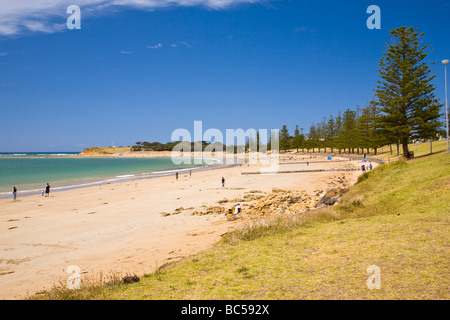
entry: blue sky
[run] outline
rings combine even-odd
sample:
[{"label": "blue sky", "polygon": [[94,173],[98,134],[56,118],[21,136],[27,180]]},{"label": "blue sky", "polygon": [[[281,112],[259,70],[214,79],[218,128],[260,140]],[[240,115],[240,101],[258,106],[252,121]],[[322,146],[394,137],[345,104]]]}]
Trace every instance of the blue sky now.
[{"label": "blue sky", "polygon": [[[88,146],[130,145],[137,141],[170,141],[171,132],[179,127],[193,131],[194,120],[202,120],[204,129],[271,129],[287,125],[292,135],[296,125],[308,129],[312,123],[356,105],[365,106],[372,97],[378,76],[376,70],[391,29],[403,26],[412,26],[425,32],[425,43],[435,48],[428,58],[429,63],[436,62],[435,73],[436,96],[444,102],[444,70],[441,60],[450,58],[450,0],[419,1],[389,0],[308,1],[268,0],[178,0],[167,4],[167,0],[74,0],[34,1],[0,0],[0,152],[21,151],[80,151]],[[71,4],[79,5],[81,12],[81,30],[68,30],[66,8]],[[366,26],[368,7],[374,4],[381,8],[381,30],[369,30]]]}]

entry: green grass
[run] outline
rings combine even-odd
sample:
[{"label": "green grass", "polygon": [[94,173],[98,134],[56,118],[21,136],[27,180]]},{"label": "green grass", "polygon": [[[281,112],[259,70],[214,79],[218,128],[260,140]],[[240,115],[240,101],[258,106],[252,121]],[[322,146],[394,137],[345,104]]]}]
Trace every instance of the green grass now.
[{"label": "green grass", "polygon": [[[430,148],[430,142],[424,142],[417,145],[417,149],[415,144],[409,144],[409,151],[414,152],[416,159],[425,157],[429,158],[431,156],[440,156],[444,155],[447,151],[447,144],[446,140],[444,141],[434,141],[432,144],[432,151]],[[389,145],[377,149],[377,154],[375,155],[375,149],[369,149],[370,153],[366,156],[370,158],[374,158],[383,159],[387,163],[394,162],[402,158],[403,149],[400,146],[400,156],[397,156],[397,145],[392,145],[392,155],[391,153],[391,149]],[[338,157],[338,150],[334,149],[332,153],[330,148],[324,149],[320,149],[321,154],[334,154]],[[359,153],[360,157],[364,153],[368,153],[365,148],[363,152],[360,148]],[[353,156],[358,156],[356,148],[355,153],[349,154]],[[295,149],[290,150],[291,154],[292,153],[297,151]],[[315,151],[318,153],[318,149],[316,147]],[[304,155],[309,155],[306,151]],[[349,149],[346,149],[347,154]],[[344,153],[343,149],[341,153]]]},{"label": "green grass", "polygon": [[[403,161],[381,166],[370,172],[345,195],[341,204],[335,207],[292,216],[274,216],[259,220],[225,236],[223,240],[212,248],[198,255],[170,265],[142,278],[136,283],[125,285],[116,281],[109,285],[85,285],[81,290],[71,291],[62,288],[34,298],[48,299],[283,299],[449,299],[449,252],[450,156],[445,155],[407,162]],[[371,264],[381,268],[381,290],[368,290],[366,283],[368,276],[365,271]]]},{"label": "green grass", "polygon": [[[435,156],[440,156],[444,155],[447,151],[447,141],[434,141],[432,144],[432,150],[430,147],[430,142],[424,142],[417,145],[417,149],[415,144],[409,144],[409,151],[414,152],[415,159],[419,158],[428,157],[431,155]],[[373,150],[371,150],[370,157],[373,157],[382,159],[386,162],[393,162],[399,159],[397,155],[397,146],[393,144],[392,149],[392,155],[389,146],[385,146],[377,150],[379,154],[375,155]],[[403,152],[402,147],[400,147],[400,155]],[[432,155],[430,152],[432,151]]]}]

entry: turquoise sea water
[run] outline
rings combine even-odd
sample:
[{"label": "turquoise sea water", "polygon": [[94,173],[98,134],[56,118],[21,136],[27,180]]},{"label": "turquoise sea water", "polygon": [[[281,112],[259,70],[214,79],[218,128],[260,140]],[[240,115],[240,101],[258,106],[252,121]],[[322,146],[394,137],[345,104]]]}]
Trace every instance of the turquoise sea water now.
[{"label": "turquoise sea water", "polygon": [[73,153],[52,153],[20,153],[12,154],[0,153],[0,197],[4,198],[11,194],[13,186],[17,187],[19,193],[39,193],[49,183],[52,191],[63,190],[69,188],[86,186],[94,184],[149,177],[173,174],[178,171],[180,175],[185,174],[190,169],[196,169],[207,166],[206,162],[201,165],[188,164],[175,165],[170,158],[93,158],[73,157]]}]

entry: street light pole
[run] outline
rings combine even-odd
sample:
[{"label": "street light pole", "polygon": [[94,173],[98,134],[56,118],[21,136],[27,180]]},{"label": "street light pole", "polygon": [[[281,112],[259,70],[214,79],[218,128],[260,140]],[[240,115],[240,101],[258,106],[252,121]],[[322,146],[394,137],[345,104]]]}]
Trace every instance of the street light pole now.
[{"label": "street light pole", "polygon": [[447,83],[447,65],[449,62],[449,60],[443,60],[442,63],[444,64],[445,68],[445,86],[446,104],[446,124],[447,142],[447,153],[449,153],[450,154],[449,134],[449,123],[448,104]]}]

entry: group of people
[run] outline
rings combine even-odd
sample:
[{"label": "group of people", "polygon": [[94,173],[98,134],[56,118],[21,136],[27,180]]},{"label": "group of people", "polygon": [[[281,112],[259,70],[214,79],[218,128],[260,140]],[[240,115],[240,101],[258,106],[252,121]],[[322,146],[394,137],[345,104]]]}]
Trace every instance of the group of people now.
[{"label": "group of people", "polygon": [[[177,181],[178,181],[179,173],[177,172],[176,171],[175,176]],[[189,176],[190,178],[192,174],[192,170],[189,170]]]},{"label": "group of people", "polygon": [[367,171],[365,170],[372,170],[373,168],[372,164],[370,162],[370,164],[367,168],[366,165],[363,164],[361,167],[362,171],[365,172]]},{"label": "group of people", "polygon": [[[42,191],[42,196],[49,197],[50,191],[50,186],[48,182],[46,186]],[[17,199],[17,195],[18,191],[15,185],[13,188],[13,200],[15,200]]]},{"label": "group of people", "polygon": [[[221,181],[222,185],[222,188],[226,187],[225,186],[225,177],[222,177]],[[177,171],[175,174],[176,182],[177,180],[178,182],[179,174]],[[189,170],[189,176],[190,178],[192,174],[192,170]]]}]

